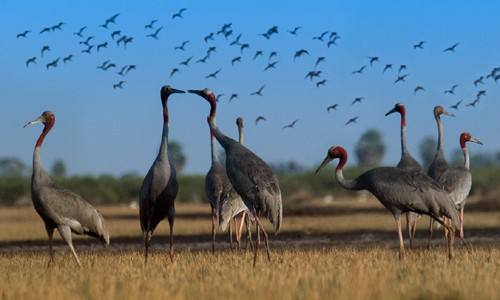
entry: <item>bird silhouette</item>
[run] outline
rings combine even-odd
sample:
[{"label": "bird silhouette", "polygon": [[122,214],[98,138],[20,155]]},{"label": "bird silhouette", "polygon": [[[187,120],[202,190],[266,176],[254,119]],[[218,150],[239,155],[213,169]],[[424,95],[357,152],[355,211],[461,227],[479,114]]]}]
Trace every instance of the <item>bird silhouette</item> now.
[{"label": "bird silhouette", "polygon": [[275,61],[271,63],[267,63],[269,64],[264,68],[264,71],[268,71],[267,70],[272,68],[274,69],[276,65],[279,61]]},{"label": "bird silhouette", "polygon": [[459,42],[458,42],[453,45],[445,49],[444,48],[444,52],[455,52],[455,48],[461,43]]},{"label": "bird silhouette", "polygon": [[163,111],[163,127],[159,152],[142,183],[139,196],[139,212],[141,228],[143,234],[145,263],[147,263],[148,255],[148,250],[150,246],[150,241],[154,231],[160,222],[167,217],[169,223],[170,235],[170,244],[169,251],[170,259],[173,263],[173,228],[175,216],[175,200],[177,196],[178,189],[178,185],[175,166],[172,162],[168,152],[169,124],[169,115],[167,103],[170,96],[175,93],[185,93],[183,91],[172,88],[168,84],[161,88],[160,94]]},{"label": "bird silhouette", "polygon": [[404,82],[406,77],[410,74],[405,74],[403,75],[398,76],[400,75],[398,75],[396,80],[392,83],[395,84],[399,82]]},{"label": "bird silhouette", "polygon": [[270,260],[270,255],[268,243],[268,236],[260,220],[260,216],[265,216],[274,226],[275,234],[279,233],[282,222],[282,198],[278,179],[270,167],[258,156],[244,146],[224,135],[218,128],[216,124],[216,102],[214,94],[208,89],[202,90],[190,90],[189,92],[197,94],[210,103],[210,127],[217,140],[225,150],[226,156],[226,171],[232,185],[253,215],[256,221],[257,233],[257,237],[254,249],[254,267],[256,266],[257,256],[260,243],[260,231],[263,233],[268,260]]},{"label": "bird silhouette", "polygon": [[475,107],[476,105],[479,101],[479,99],[475,99],[474,101],[467,104],[465,105],[468,107]]},{"label": "bird silhouette", "polygon": [[400,75],[401,71],[406,70],[407,70],[407,66],[403,64],[401,65],[400,66],[398,70],[398,75]]},{"label": "bird silhouette", "polygon": [[357,97],[352,101],[350,106],[352,106],[357,103],[360,103],[361,104],[363,99],[365,98],[363,97]]},{"label": "bird silhouette", "polygon": [[119,88],[123,88],[123,83],[127,82],[125,81],[119,81],[119,82],[113,85],[113,89]]},{"label": "bird silhouette", "polygon": [[43,57],[44,52],[49,51],[51,51],[50,46],[46,45],[44,45],[41,50],[41,57]]},{"label": "bird silhouette", "polygon": [[282,129],[289,128],[294,128],[294,125],[300,120],[298,119],[295,120],[291,123],[282,127]]},{"label": "bird silhouette", "polygon": [[353,123],[357,124],[357,119],[360,117],[358,116],[355,117],[350,119],[343,125],[346,126],[350,124]]},{"label": "bird silhouette", "polygon": [[473,81],[475,87],[477,87],[478,84],[484,84],[483,80],[484,78],[484,76],[480,76],[479,78]]},{"label": "bird silhouette", "polygon": [[113,31],[111,34],[111,38],[114,40],[116,36],[121,36],[121,31],[119,30],[115,30],[117,31]]},{"label": "bird silhouette", "polygon": [[416,95],[417,92],[421,91],[425,91],[424,87],[420,86],[416,86],[418,87],[415,87],[414,91],[414,95]]},{"label": "bird silhouette", "polygon": [[263,96],[262,94],[262,90],[264,89],[266,85],[265,84],[263,85],[256,91],[250,94],[252,96],[254,95]]},{"label": "bird silhouette", "polygon": [[374,62],[379,62],[379,57],[375,56],[373,57],[369,57],[368,56],[370,65],[371,67]]},{"label": "bird silhouette", "polygon": [[185,46],[191,41],[187,40],[185,42],[184,40],[180,46],[177,46],[173,49],[176,50],[180,50],[185,51]]},{"label": "bird silhouette", "polygon": [[72,62],[72,58],[75,57],[71,54],[63,58],[63,62],[65,65],[67,61]]},{"label": "bird silhouette", "polygon": [[177,68],[173,68],[170,74],[170,76],[171,78],[174,74],[179,72],[179,69]]},{"label": "bird silhouette", "polygon": [[319,36],[315,36],[311,39],[316,40],[323,41],[323,40],[326,35],[327,33],[328,35],[328,31],[324,31],[326,32],[322,32]]},{"label": "bird silhouette", "polygon": [[61,57],[58,57],[58,58],[54,60],[47,64],[46,65],[46,69],[49,69],[51,67],[55,68],[55,66],[56,68]]},{"label": "bird silhouette", "polygon": [[354,74],[362,74],[364,69],[366,68],[366,65],[363,65],[363,66],[359,68],[359,69],[352,72],[351,71],[352,76]]},{"label": "bird silhouette", "polygon": [[309,72],[308,72],[305,77],[304,79],[307,79],[309,77],[311,81],[316,77],[320,77],[320,74],[323,72],[318,70],[314,70]]},{"label": "bird silhouette", "polygon": [[298,26],[296,27],[292,30],[288,30],[286,31],[293,35],[297,35],[298,30],[302,28],[301,26]]},{"label": "bird silhouette", "polygon": [[20,33],[19,32],[16,36],[16,38],[20,38],[21,37],[26,38],[28,33],[32,32],[29,30],[25,30],[24,32]]},{"label": "bird silhouette", "polygon": [[154,30],[155,29],[154,26],[155,23],[159,21],[157,20],[151,20],[153,21],[149,21],[151,22],[143,27],[146,29],[150,29]]},{"label": "bird silhouette", "polygon": [[322,56],[320,57],[318,57],[315,64],[315,67],[317,67],[319,63],[327,61],[326,60],[326,58]]},{"label": "bird silhouette", "polygon": [[427,41],[420,41],[420,42],[414,45],[413,44],[413,49],[424,49],[423,46],[426,42]]},{"label": "bird silhouette", "polygon": [[303,55],[307,55],[305,54],[309,55],[309,52],[306,50],[305,49],[301,49],[301,50],[296,51],[294,56],[294,60],[295,62],[296,58],[298,58],[302,56]]},{"label": "bird silhouette", "polygon": [[384,66],[383,73],[385,73],[388,69],[392,69],[393,65],[391,64],[387,64]]},{"label": "bird silhouette", "polygon": [[98,53],[100,49],[103,48],[107,48],[108,42],[104,42],[104,43],[97,45],[97,51]]},{"label": "bird silhouette", "polygon": [[53,182],[41,165],[40,150],[46,136],[53,127],[55,123],[55,117],[53,113],[49,111],[45,111],[42,115],[34,120],[27,123],[24,127],[39,123],[44,123],[44,128],[36,143],[33,156],[33,171],[31,179],[31,187],[32,201],[35,209],[42,219],[45,225],[49,240],[49,252],[50,256],[49,265],[54,264],[54,253],[52,245],[52,240],[54,229],[58,229],[60,235],[69,247],[79,266],[82,265],[75,251],[72,241],[72,232],[80,235],[84,234],[97,238],[102,241],[105,245],[109,245],[109,233],[104,219],[101,213],[84,200],[81,196],[59,186]]},{"label": "bird silhouette", "polygon": [[445,95],[447,93],[451,94],[455,94],[455,90],[458,86],[458,84],[456,84],[452,86],[451,89],[447,90],[444,91]]},{"label": "bird silhouette", "polygon": [[163,26],[159,27],[153,34],[149,34],[145,36],[147,37],[151,37],[157,40],[158,40],[158,33],[162,30]]},{"label": "bird silhouette", "polygon": [[212,31],[211,33],[204,37],[205,44],[206,42],[207,44],[208,40],[210,40],[214,41],[214,34]]},{"label": "bird silhouette", "polygon": [[[366,172],[352,180],[345,180],[343,174],[343,168],[347,162],[347,151],[343,148],[339,146],[334,146],[329,149],[326,157],[316,171],[316,174],[331,161],[338,158],[340,160],[335,170],[336,181],[345,189],[358,191],[361,190],[366,190],[373,194],[381,203],[385,207],[392,213],[396,222],[399,241],[399,256],[400,262],[403,258],[404,252],[404,246],[402,236],[400,218],[402,213],[411,212],[428,215],[437,221],[450,231],[455,232],[453,228],[442,221],[442,217],[449,217],[456,225],[459,218],[458,211],[448,195],[434,180],[422,173],[416,172],[394,167],[382,167],[374,168]],[[449,258],[452,259],[454,255],[453,250],[453,238],[448,239],[449,254]]]},{"label": "bird silhouette", "polygon": [[36,64],[36,60],[37,58],[35,57],[33,57],[31,58],[26,61],[26,67],[29,67],[30,63]]},{"label": "bird silhouette", "polygon": [[453,105],[452,105],[449,107],[457,110],[458,110],[459,105],[463,102],[463,99],[459,101]]},{"label": "bird silhouette", "polygon": [[234,63],[237,62],[241,62],[241,56],[236,56],[238,57],[233,58],[231,61],[232,66],[234,66]]},{"label": "bird silhouette", "polygon": [[187,8],[183,8],[181,9],[176,13],[172,15],[172,19],[179,18],[183,18],[183,12],[187,10]]},{"label": "bird silhouette", "polygon": [[233,99],[238,99],[239,98],[238,94],[234,93],[233,94],[232,93],[228,102],[230,103]]},{"label": "bird silhouette", "polygon": [[254,60],[258,57],[263,55],[263,51],[261,50],[257,50],[254,55],[253,57],[253,61]]},{"label": "bird silhouette", "polygon": [[212,73],[207,75],[205,78],[213,78],[217,79],[217,77],[218,73],[223,69],[218,69],[218,70]]},{"label": "bird silhouette", "polygon": [[316,84],[317,89],[318,88],[322,85],[326,85],[326,81],[328,80],[324,79],[320,81],[319,80]]},{"label": "bird silhouette", "polygon": [[261,121],[267,121],[267,120],[266,118],[262,116],[258,116],[255,120],[255,126]]},{"label": "bird silhouette", "polygon": [[80,28],[78,32],[73,33],[73,35],[76,35],[82,38],[83,38],[83,32],[87,27],[88,26],[84,26]]},{"label": "bird silhouette", "polygon": [[327,107],[327,112],[331,112],[329,111],[333,109],[333,110],[337,110],[338,104],[334,104]]},{"label": "bird silhouette", "polygon": [[186,60],[179,63],[181,65],[189,66],[189,63],[193,57],[193,56],[190,57],[186,59]]}]

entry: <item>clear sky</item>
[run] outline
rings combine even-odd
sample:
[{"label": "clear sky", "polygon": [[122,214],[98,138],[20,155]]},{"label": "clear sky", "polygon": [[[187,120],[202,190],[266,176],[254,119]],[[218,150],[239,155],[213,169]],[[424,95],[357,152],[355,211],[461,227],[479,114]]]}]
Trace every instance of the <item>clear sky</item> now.
[{"label": "clear sky", "polygon": [[[343,145],[350,154],[350,163],[355,163],[354,146],[362,133],[371,128],[380,130],[388,150],[383,164],[394,165],[400,159],[399,115],[383,116],[398,102],[403,102],[407,108],[408,141],[411,153],[419,160],[418,145],[425,136],[437,137],[437,129],[432,113],[433,107],[439,104],[455,114],[457,118],[443,117],[446,155],[457,149],[459,133],[469,131],[485,145],[470,145],[470,152],[497,152],[500,148],[498,117],[500,89],[493,78],[486,76],[500,66],[499,1],[135,1],[41,1],[1,0],[0,5],[0,83],[2,111],[0,157],[17,157],[30,165],[35,142],[43,126],[21,127],[48,109],[56,114],[56,124],[42,146],[42,162],[48,170],[55,160],[63,159],[70,174],[104,174],[121,175],[127,172],[146,173],[158,151],[162,127],[162,114],[159,94],[161,86],[167,84],[179,89],[202,89],[208,86],[216,94],[225,94],[220,99],[217,118],[219,129],[228,136],[237,137],[235,119],[240,116],[245,120],[245,145],[268,162],[283,162],[292,160],[309,167],[317,167],[331,145]],[[180,142],[187,157],[186,174],[205,174],[210,165],[209,129],[206,120],[210,105],[194,94],[176,94],[169,99],[170,139]],[[111,34],[119,29],[121,36],[133,37],[132,43],[117,45],[118,34],[113,41]],[[487,92],[474,107],[467,107],[481,90]],[[225,24],[231,24],[232,35],[217,34]],[[81,52],[88,47],[80,44],[92,35],[90,53]],[[400,65],[406,65],[399,75],[408,74],[403,81],[395,83]],[[124,76],[117,74],[125,65],[136,65]],[[205,57],[210,46],[217,48],[204,63],[196,62]],[[320,70],[320,77],[304,79],[308,72]],[[97,67],[108,61],[116,65],[105,71]],[[119,14],[107,28],[99,27],[115,14]],[[61,28],[39,33],[45,28],[54,26],[64,22]],[[279,30],[266,38],[263,34],[274,26]],[[302,49],[309,53],[294,59],[296,52]],[[264,116],[267,120],[255,125],[256,116]],[[250,95],[264,85],[262,96]],[[350,118],[357,117],[357,124],[344,125]],[[45,66],[60,57],[57,67]],[[36,56],[36,62],[26,66],[26,60]],[[205,78],[220,68],[217,78]],[[336,103],[338,108],[327,113],[327,107]],[[297,119],[294,128],[281,128]],[[275,67],[264,71],[269,62],[276,62]],[[356,97],[363,97],[362,103],[351,104]],[[462,100],[458,110],[448,107]],[[351,73],[366,65],[361,75]],[[454,52],[443,50],[458,43]],[[161,27],[156,38],[147,37]],[[413,46],[424,40],[423,50]],[[74,58],[64,64],[63,59],[71,54]],[[171,17],[185,7],[181,17]],[[457,84],[453,94],[444,92]],[[30,29],[25,38],[16,35]],[[124,88],[112,88],[121,80]],[[336,36],[335,44],[328,46],[328,41]],[[41,56],[43,45],[51,48]],[[107,43],[107,47],[96,50],[97,45]],[[193,56],[187,66],[180,63]],[[426,90],[414,92],[416,86],[421,86]],[[326,59],[315,66],[319,56]],[[229,103],[230,94],[239,95]],[[144,28],[153,20],[153,29]],[[84,26],[82,37],[75,35]],[[203,40],[213,32],[213,40]],[[379,57],[371,65],[369,57]],[[323,41],[316,38],[326,31]],[[382,72],[388,63],[394,67]],[[175,49],[188,41],[183,50]],[[241,51],[241,43],[250,45]],[[301,26],[293,36],[290,31]],[[268,59],[273,50],[278,55]],[[264,54],[253,59],[257,51]],[[180,71],[170,76],[175,67]],[[473,84],[483,76],[482,83]],[[231,63],[240,55],[242,60]],[[317,87],[319,80],[327,81]],[[239,42],[231,45],[241,35]]]}]

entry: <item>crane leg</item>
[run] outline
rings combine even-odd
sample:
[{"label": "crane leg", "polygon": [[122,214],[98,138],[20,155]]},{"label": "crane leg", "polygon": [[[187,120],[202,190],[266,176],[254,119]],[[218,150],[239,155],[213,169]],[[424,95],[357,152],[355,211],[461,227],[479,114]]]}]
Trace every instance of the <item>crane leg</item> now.
[{"label": "crane leg", "polygon": [[[257,258],[259,246],[260,244],[260,227],[258,222],[256,222],[257,240],[256,238],[255,247],[254,258],[253,267],[257,266],[256,265]],[[256,220],[258,219],[256,214],[254,213],[255,218]]]},{"label": "crane leg", "polygon": [[432,234],[433,234],[433,226],[434,220],[431,216],[429,226],[429,230],[428,241],[427,250],[430,250]]},{"label": "crane leg", "polygon": [[410,213],[411,212],[406,212],[406,216],[407,226],[408,235],[409,239],[410,249],[413,249],[413,244],[412,227],[412,219]]},{"label": "crane leg", "polygon": [[68,245],[79,266],[80,267],[81,267],[81,263],[75,251],[72,241],[71,231],[70,227],[63,225],[59,225],[58,228],[60,234],[63,239]]},{"label": "crane leg", "polygon": [[235,230],[235,236],[237,244],[237,249],[240,249],[241,244],[240,242],[241,234],[238,226],[236,217],[234,217],[233,220],[233,222]]},{"label": "crane leg", "polygon": [[401,224],[400,217],[395,217],[397,226],[399,243],[399,260],[401,261],[403,260],[404,252],[404,246],[402,234]]},{"label": "crane leg", "polygon": [[231,223],[233,222],[229,221],[229,226],[228,224],[229,230],[230,246],[231,249],[233,249],[233,239],[232,234],[233,228]]},{"label": "crane leg", "polygon": [[215,240],[216,236],[215,221],[216,223],[215,217],[216,219],[215,212],[215,208],[212,207],[211,211],[212,221],[212,252],[215,253]]},{"label": "crane leg", "polygon": [[[445,240],[448,242],[449,238],[449,231],[447,227],[444,227]],[[445,223],[447,223],[447,218],[445,217],[443,217],[443,223],[447,224]]]},{"label": "crane leg", "polygon": [[[245,221],[246,211],[243,211],[241,215],[241,219],[239,227],[239,240],[241,240],[242,233],[244,221]],[[245,246],[248,246],[248,231],[247,234],[247,245]]]},{"label": "crane leg", "polygon": [[[417,220],[419,216],[415,217],[412,221],[411,239],[409,240],[413,243],[416,231],[416,226]],[[411,245],[412,247],[412,244]]]},{"label": "crane leg", "polygon": [[147,264],[148,256],[148,251],[150,246],[150,242],[152,234],[152,232],[148,230],[144,230],[143,232],[144,246],[144,253],[145,265]]},{"label": "crane leg", "polygon": [[51,265],[55,264],[54,256],[53,243],[53,236],[54,228],[46,225],[46,230],[48,235],[49,241],[49,258],[48,267],[53,266]]},{"label": "crane leg", "polygon": [[453,227],[449,226],[451,225],[446,224],[446,219],[440,220],[438,217],[431,215],[431,217],[437,221],[439,223],[448,231],[449,231],[449,238],[447,239],[449,251],[449,259],[451,260],[454,256],[454,251],[453,247],[454,243],[454,237],[455,233]]},{"label": "crane leg", "polygon": [[464,207],[460,208],[460,230],[459,235],[465,247],[467,248],[468,252],[471,252],[471,250],[469,246],[466,242],[464,238],[463,225],[463,215]]},{"label": "crane leg", "polygon": [[253,251],[253,246],[252,242],[250,220],[248,216],[247,217],[245,220],[246,227],[247,231],[247,240],[246,249],[248,249],[248,248],[249,243],[251,248]]},{"label": "crane leg", "polygon": [[169,254],[171,262],[173,263],[173,258],[174,254],[173,247],[173,232],[175,213],[175,208],[173,205],[169,208],[168,215],[168,219],[170,231],[170,241]]},{"label": "crane leg", "polygon": [[[256,222],[258,226],[262,232],[264,237],[265,245],[266,250],[268,259],[270,262],[270,253],[268,243],[268,237],[267,233],[263,227],[261,223],[259,218],[257,216],[256,218]],[[260,235],[258,232],[258,240],[259,238],[260,240]],[[260,243],[260,241],[259,239],[259,243]]]}]

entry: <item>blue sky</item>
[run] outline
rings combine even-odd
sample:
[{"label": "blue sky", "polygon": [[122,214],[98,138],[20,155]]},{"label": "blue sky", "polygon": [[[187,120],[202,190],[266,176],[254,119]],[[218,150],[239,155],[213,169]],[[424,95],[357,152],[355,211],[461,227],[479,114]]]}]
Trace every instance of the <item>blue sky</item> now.
[{"label": "blue sky", "polygon": [[[459,133],[469,131],[485,145],[470,145],[470,152],[497,152],[500,148],[497,130],[500,89],[493,79],[485,76],[500,65],[498,29],[500,5],[498,1],[141,1],[17,1],[5,0],[0,2],[0,83],[3,116],[0,120],[2,142],[0,157],[17,157],[30,165],[34,144],[43,126],[21,127],[48,109],[56,114],[56,124],[44,143],[42,161],[47,170],[58,158],[64,161],[70,174],[107,174],[119,175],[129,172],[146,173],[158,151],[162,127],[162,117],[159,93],[161,86],[167,84],[179,89],[202,89],[208,86],[216,94],[225,94],[220,99],[217,118],[219,127],[226,135],[237,137],[235,119],[240,116],[245,120],[245,145],[268,162],[294,161],[315,168],[331,145],[343,145],[350,154],[350,163],[355,163],[354,144],[367,129],[374,128],[382,132],[388,150],[383,164],[394,165],[400,158],[399,115],[383,116],[399,101],[407,107],[408,141],[411,153],[419,160],[418,145],[425,136],[438,137],[432,110],[438,103],[455,114],[456,118],[443,117],[446,155],[457,149]],[[209,133],[206,121],[209,104],[194,94],[178,94],[169,99],[170,139],[180,142],[187,156],[186,174],[205,174],[210,165]],[[117,30],[134,40],[125,48],[111,39],[111,33]],[[80,52],[87,48],[79,42],[93,35],[90,45],[108,43],[108,48],[92,49],[90,54]],[[156,30],[163,25],[157,40],[147,36],[155,31],[144,27],[154,19]],[[233,33],[226,38],[215,33],[229,22]],[[487,92],[475,107],[466,107],[481,89]],[[116,23],[107,29],[98,26],[117,13]],[[123,77],[116,73],[125,65],[138,66]],[[209,47],[217,47],[205,64],[195,62],[205,56]],[[400,75],[408,74],[404,82],[395,83],[400,65],[407,65]],[[108,60],[118,66],[104,71],[96,67]],[[240,44],[249,43],[249,50],[230,44],[241,33]],[[279,31],[268,39],[261,35],[275,25]],[[63,21],[61,29],[39,34],[43,28],[54,26]],[[336,45],[326,46],[331,32],[337,32]],[[307,72],[321,70],[320,78],[305,79]],[[58,67],[47,69],[45,65],[61,56]],[[268,120],[255,126],[255,117],[263,115]],[[358,124],[344,125],[347,120],[358,115]],[[275,69],[263,71],[269,62],[278,61]],[[294,59],[295,52],[306,49],[309,54]],[[263,96],[250,96],[264,84]],[[338,110],[327,113],[326,107],[339,103]],[[293,130],[281,128],[299,118]],[[180,18],[171,19],[181,8],[187,8]],[[204,77],[220,68],[217,79]],[[36,63],[26,67],[26,60],[37,56]],[[71,62],[63,63],[62,59],[70,54],[75,55]],[[421,50],[412,48],[419,41],[426,41]],[[52,48],[41,57],[41,49],[45,44]],[[453,52],[443,52],[446,48],[460,42]],[[457,83],[455,94],[443,93]],[[86,25],[82,38],[73,34]],[[312,39],[327,31],[324,41]],[[204,37],[214,32],[214,40],[204,41]],[[184,51],[174,49],[189,40]],[[362,74],[350,74],[366,64]],[[15,36],[29,29],[26,39]],[[357,97],[364,97],[362,103],[350,104]],[[462,99],[458,110],[448,108]],[[123,89],[112,87],[124,79]],[[426,90],[413,93],[416,86],[423,86]],[[234,93],[240,96],[229,103],[229,96]],[[393,68],[383,73],[385,64],[392,64]],[[315,84],[324,78],[327,82],[318,88]],[[192,56],[189,66],[179,64]],[[301,26],[296,35],[286,32]],[[473,80],[486,77],[476,87]],[[369,57],[380,57],[371,66]],[[258,49],[264,54],[252,60]],[[315,68],[318,57],[326,58]],[[272,51],[278,52],[276,57],[268,58]],[[230,63],[240,55],[241,62]],[[170,77],[173,68],[180,71]]]}]

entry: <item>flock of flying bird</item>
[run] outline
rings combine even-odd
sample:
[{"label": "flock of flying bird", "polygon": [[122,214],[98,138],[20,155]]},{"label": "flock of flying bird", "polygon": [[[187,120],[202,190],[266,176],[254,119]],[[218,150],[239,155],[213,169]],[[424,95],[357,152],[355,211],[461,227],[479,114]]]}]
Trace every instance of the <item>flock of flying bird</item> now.
[{"label": "flock of flying bird", "polygon": [[[403,260],[404,248],[400,218],[406,212],[410,245],[412,249],[417,217],[423,214],[429,215],[431,219],[429,230],[429,248],[433,222],[438,222],[444,227],[449,249],[448,254],[451,260],[454,255],[453,247],[455,231],[453,225],[458,228],[464,245],[469,249],[463,235],[463,209],[472,183],[466,142],[482,143],[466,132],[460,134],[460,143],[464,156],[464,165],[450,168],[444,156],[442,115],[453,115],[440,106],[433,108],[438,130],[438,148],[434,160],[426,173],[409,152],[406,143],[406,112],[403,104],[399,103],[385,115],[397,112],[401,114],[401,159],[397,167],[377,167],[366,172],[353,180],[345,180],[342,171],[347,161],[347,152],[343,147],[335,146],[330,148],[324,161],[316,170],[316,174],[333,159],[340,158],[335,171],[336,179],[341,186],[350,190],[368,190],[392,213],[396,221],[400,248],[399,259]],[[282,227],[283,209],[281,193],[277,176],[263,160],[243,145],[243,119],[236,119],[240,137],[238,142],[223,134],[216,124],[217,100],[213,92],[207,88],[187,91],[205,99],[211,106],[207,121],[210,129],[211,153],[212,164],[206,176],[205,190],[211,206],[212,218],[212,251],[215,252],[215,235],[218,226],[224,231],[233,220],[239,247],[243,222],[247,222],[247,241],[251,241],[249,218],[256,224],[256,236],[253,264],[255,268],[260,244],[261,231],[264,238],[267,256],[270,261],[268,238],[260,219],[265,216],[273,225],[277,235]],[[24,126],[41,123],[45,126],[36,143],[33,156],[32,199],[35,209],[44,221],[49,239],[50,264],[54,263],[54,252],[52,248],[52,238],[55,227],[68,245],[79,266],[82,266],[73,246],[71,233],[84,234],[98,238],[109,246],[110,238],[105,221],[101,213],[79,196],[53,182],[41,165],[40,152],[43,141],[56,122],[53,112],[47,111]],[[144,258],[147,263],[151,238],[159,223],[167,217],[170,229],[169,256],[173,262],[173,230],[175,215],[175,201],[178,190],[178,184],[175,167],[172,163],[168,151],[169,121],[168,101],[170,96],[185,92],[165,85],[160,90],[163,118],[163,128],[159,152],[143,181],[139,196],[139,214],[144,243]],[[225,167],[217,160],[216,141],[222,146],[226,155]],[[242,213],[240,226],[237,225],[236,217]],[[232,234],[230,229],[231,249],[232,245]]]},{"label": "flock of flying bird", "polygon": [[[237,33],[232,23],[225,23],[217,30],[204,34],[198,42],[203,43],[207,48],[205,54],[197,58],[194,52],[172,67],[168,76],[172,77],[185,70],[194,64],[212,66],[222,61],[213,59],[213,55],[219,52],[221,47],[239,49],[239,54],[231,58],[225,57],[233,68],[245,61],[250,61],[254,64],[262,63],[262,59],[267,59],[262,66],[262,72],[269,72],[280,64],[285,64],[284,60],[288,60],[292,63],[298,62],[306,57],[310,57],[314,63],[310,70],[297,77],[312,82],[317,89],[327,85],[328,79],[324,77],[325,72],[319,68],[328,61],[328,57],[322,55],[314,58],[314,53],[304,48],[299,49],[283,57],[278,51],[268,50],[262,50],[269,46],[269,41],[281,32],[278,26],[272,26],[257,35],[265,39],[266,44],[252,45],[244,40],[243,33]],[[96,54],[106,55],[107,48],[114,44],[125,49],[130,44],[137,43],[138,39],[126,34],[124,29],[116,29],[120,24],[121,13],[117,13],[108,18],[101,23],[94,26],[101,31],[95,32],[91,26],[84,26],[72,34],[79,39],[81,55]],[[397,74],[390,80],[395,84],[403,84],[410,75],[407,64],[383,63],[379,56],[368,56],[364,64],[351,72],[351,76],[358,76],[363,75],[367,68],[374,68],[378,65],[383,66],[380,73],[387,74],[393,69],[397,69]],[[103,71],[115,71],[121,78],[112,84],[113,89],[120,89],[126,86],[125,76],[131,71],[137,70],[137,65],[132,63],[119,65],[108,58],[96,67]],[[339,47],[339,43],[342,39],[337,31],[324,31],[317,35],[309,37],[312,41],[323,43],[326,48]],[[157,40],[161,39],[162,30],[165,25],[161,26],[162,20],[155,19],[144,23],[144,37]],[[473,81],[474,87],[478,88],[489,79],[496,83],[500,78],[500,67],[496,67]],[[58,67],[61,60],[64,64],[73,62],[77,55],[69,53],[45,62],[45,66],[48,70]],[[42,45],[39,56],[34,56],[26,60],[26,66],[31,67],[52,52],[50,45]],[[202,48],[201,44],[191,45],[196,42],[185,38],[170,51],[187,52],[190,47]],[[39,31],[40,36],[66,30],[67,23],[59,22],[54,25],[45,27]],[[226,97],[228,103],[242,98],[241,93],[233,92],[227,94],[221,93],[216,96],[218,101]],[[212,72],[202,76],[208,81],[216,80],[223,70],[223,66],[218,65]],[[262,84],[252,92],[248,93],[248,97],[263,97],[266,89],[271,88],[266,84]],[[481,89],[476,92],[476,97],[465,104],[466,107],[475,107],[483,96],[486,96],[486,91]],[[177,22],[184,19],[187,8],[183,8],[171,15],[170,22]],[[302,26],[297,26],[287,30],[283,33],[295,38],[301,36]],[[414,51],[424,51],[429,42],[422,40],[413,45]],[[454,53],[461,46],[459,41],[442,50],[446,53]],[[358,114],[347,119],[343,125],[357,124],[360,118]],[[459,84],[454,84],[448,89],[444,90],[444,94],[451,95],[456,95],[456,90]],[[336,103],[326,106],[327,113],[334,111],[345,104]],[[349,107],[363,103],[364,97],[355,97],[350,103]],[[29,29],[17,34],[17,38],[29,38],[32,33]],[[417,85],[412,92],[416,95],[425,91],[424,85]],[[260,115],[255,118],[255,125],[268,120],[266,116]],[[283,125],[282,129],[293,128],[298,119],[294,117],[294,121]],[[449,107],[457,110],[464,100],[462,99]],[[104,36],[102,33],[104,29],[108,31]]]}]

